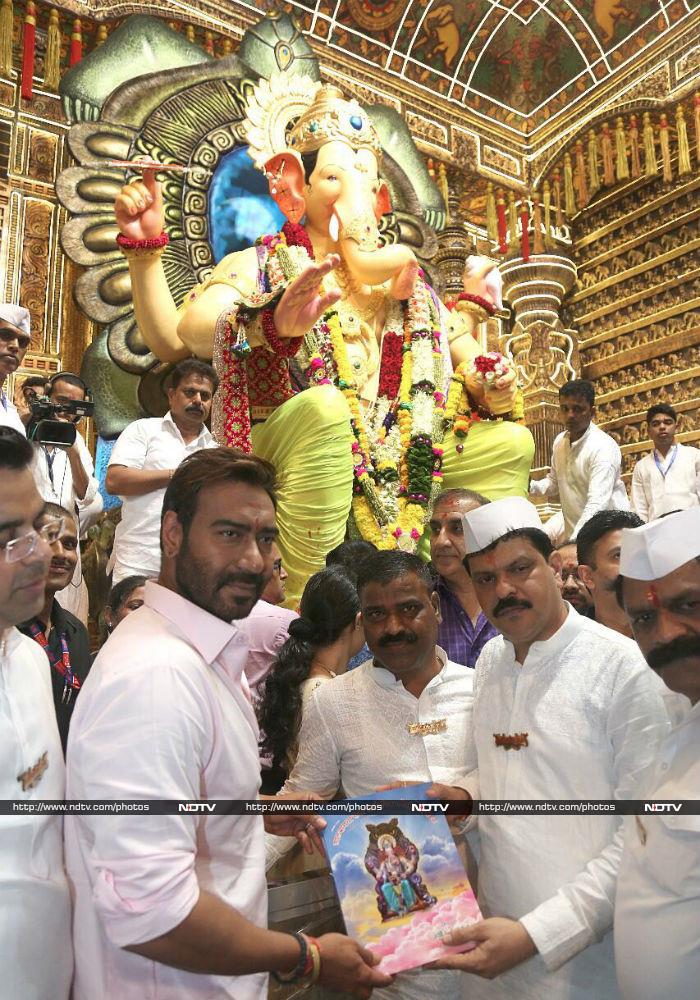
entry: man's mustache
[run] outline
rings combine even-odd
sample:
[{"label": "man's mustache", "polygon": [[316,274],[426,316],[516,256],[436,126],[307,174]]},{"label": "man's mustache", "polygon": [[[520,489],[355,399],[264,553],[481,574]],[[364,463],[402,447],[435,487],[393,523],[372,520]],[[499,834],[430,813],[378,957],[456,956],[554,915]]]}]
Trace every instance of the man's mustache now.
[{"label": "man's mustache", "polygon": [[678,660],[691,657],[700,658],[700,635],[681,635],[667,643],[653,648],[647,655],[647,662],[652,669],[659,671]]},{"label": "man's mustache", "polygon": [[514,598],[504,598],[497,603],[492,612],[494,617],[497,617],[507,610],[514,609],[531,609],[532,605],[526,601],[521,601]]},{"label": "man's mustache", "polygon": [[417,637],[414,633],[407,631],[383,636],[378,640],[378,646],[385,647],[402,643],[413,643],[417,642]]},{"label": "man's mustache", "polygon": [[186,407],[186,412],[190,412],[203,413],[204,411],[204,407],[193,404]]},{"label": "man's mustache", "polygon": [[248,584],[260,591],[264,589],[267,579],[263,574],[256,574],[244,571],[229,574],[219,580],[217,585],[217,589],[221,589],[230,584],[238,584],[236,583]]}]

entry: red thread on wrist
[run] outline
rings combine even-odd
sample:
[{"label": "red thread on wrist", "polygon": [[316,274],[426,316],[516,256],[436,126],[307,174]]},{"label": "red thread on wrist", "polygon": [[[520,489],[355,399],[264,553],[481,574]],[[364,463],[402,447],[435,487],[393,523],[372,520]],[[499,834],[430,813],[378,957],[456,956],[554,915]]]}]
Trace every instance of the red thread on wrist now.
[{"label": "red thread on wrist", "polygon": [[262,310],[262,330],[269,346],[273,352],[282,357],[292,357],[298,352],[302,344],[303,338],[281,338],[278,334],[274,319],[274,307],[269,307]]},{"label": "red thread on wrist", "polygon": [[311,949],[308,945],[313,942],[318,948],[318,943],[316,939],[306,934],[302,933],[302,937],[306,940],[307,944],[306,957],[306,961],[300,978],[305,978],[311,975],[313,971],[313,957]]},{"label": "red thread on wrist", "polygon": [[457,297],[457,302],[462,301],[470,302],[482,308],[487,312],[489,316],[493,316],[497,310],[494,304],[485,298],[481,296],[466,292],[461,292]]},{"label": "red thread on wrist", "polygon": [[151,250],[160,249],[168,245],[170,240],[169,236],[166,232],[162,232],[159,236],[147,239],[132,239],[120,233],[116,238],[116,242],[122,250]]}]

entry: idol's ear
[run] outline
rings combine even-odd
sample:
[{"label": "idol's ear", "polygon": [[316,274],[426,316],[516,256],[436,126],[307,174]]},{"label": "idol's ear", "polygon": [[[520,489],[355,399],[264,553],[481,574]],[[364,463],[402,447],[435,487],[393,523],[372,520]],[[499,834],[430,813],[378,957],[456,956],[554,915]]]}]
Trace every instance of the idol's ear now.
[{"label": "idol's ear", "polygon": [[377,221],[379,221],[383,215],[389,213],[391,210],[391,203],[388,189],[386,184],[382,182],[377,193],[375,200],[374,211]]},{"label": "idol's ear", "polygon": [[279,208],[291,223],[298,223],[305,213],[305,200],[303,196],[304,176],[304,170],[300,158],[292,152],[284,152],[276,155],[265,163],[264,171],[269,183],[270,193]]}]

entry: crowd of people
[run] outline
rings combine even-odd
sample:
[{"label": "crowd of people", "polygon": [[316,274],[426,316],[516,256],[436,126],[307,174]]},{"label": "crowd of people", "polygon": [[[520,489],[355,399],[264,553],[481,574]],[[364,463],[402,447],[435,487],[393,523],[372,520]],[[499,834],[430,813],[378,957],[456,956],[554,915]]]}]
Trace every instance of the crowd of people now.
[{"label": "crowd of people", "polygon": [[[268,931],[266,879],[325,867],[318,815],[57,815],[28,808],[39,800],[180,800],[361,797],[387,786],[431,782],[431,794],[447,800],[697,800],[700,683],[700,451],[675,441],[678,413],[662,401],[646,415],[653,450],[636,464],[628,498],[617,444],[595,424],[595,388],[586,380],[569,381],[559,393],[564,431],[555,439],[549,475],[530,484],[531,494],[558,500],[562,511],[543,524],[535,504],[521,497],[491,498],[468,489],[446,489],[435,501],[418,555],[351,538],[323,555],[326,566],[308,579],[298,607],[286,607],[284,558],[278,547],[278,481],[272,463],[218,444],[206,426],[219,380],[209,364],[189,357],[173,367],[165,417],[136,420],[117,438],[102,487],[80,432],[54,444],[37,430],[37,400],[48,400],[58,423],[77,425],[90,390],[74,372],[24,382],[12,401],[5,390],[30,345],[30,316],[20,306],[0,305],[0,774],[7,801],[27,808],[0,819],[0,995],[38,1000],[213,997],[261,1000],[268,978],[361,996],[543,1000],[647,1000],[694,995],[700,975],[700,819],[692,815],[478,815],[453,825],[453,834],[477,893],[484,920],[450,932],[445,943],[474,946],[431,967],[388,977],[361,943],[339,934]],[[104,613],[105,636],[96,655],[89,642],[79,544],[102,511],[102,489],[120,498],[123,506],[110,564],[112,588]]]}]

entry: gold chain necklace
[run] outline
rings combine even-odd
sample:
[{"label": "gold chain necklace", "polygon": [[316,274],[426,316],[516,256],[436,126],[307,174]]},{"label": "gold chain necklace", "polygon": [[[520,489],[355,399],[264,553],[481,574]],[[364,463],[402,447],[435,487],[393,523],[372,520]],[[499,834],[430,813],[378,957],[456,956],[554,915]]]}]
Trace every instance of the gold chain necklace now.
[{"label": "gold chain necklace", "polygon": [[331,273],[339,289],[343,294],[343,299],[347,300],[347,307],[357,314],[361,321],[373,327],[377,312],[385,300],[385,290],[380,287],[372,289],[365,305],[360,304],[359,297],[366,294],[358,285],[342,263]]}]

